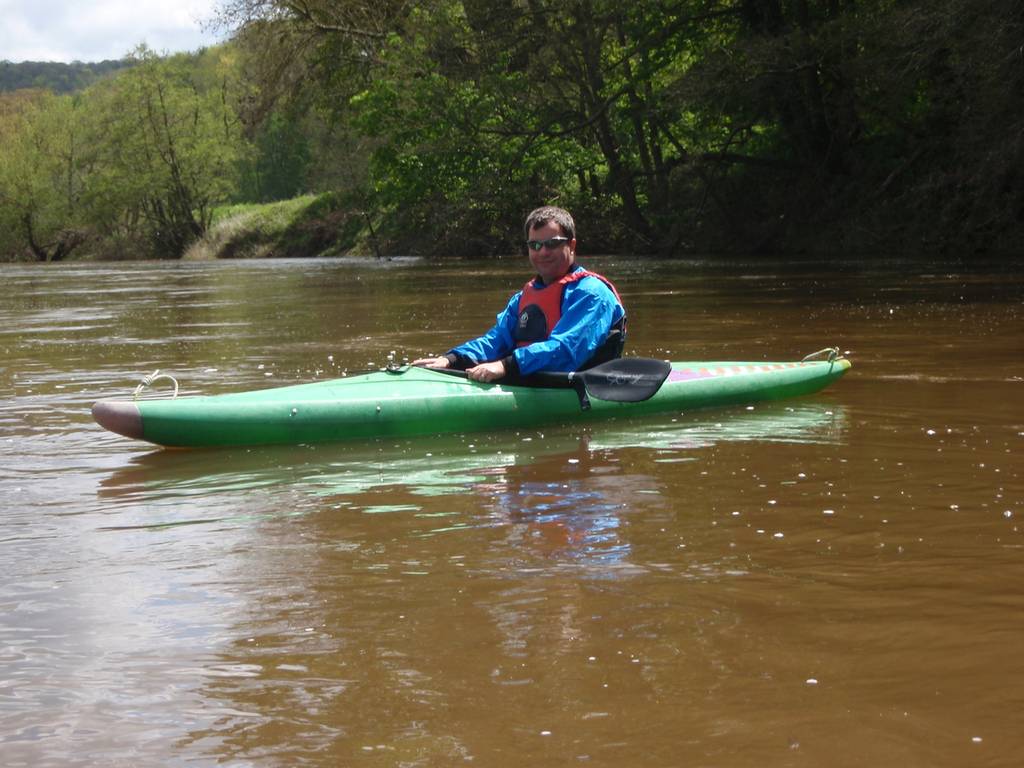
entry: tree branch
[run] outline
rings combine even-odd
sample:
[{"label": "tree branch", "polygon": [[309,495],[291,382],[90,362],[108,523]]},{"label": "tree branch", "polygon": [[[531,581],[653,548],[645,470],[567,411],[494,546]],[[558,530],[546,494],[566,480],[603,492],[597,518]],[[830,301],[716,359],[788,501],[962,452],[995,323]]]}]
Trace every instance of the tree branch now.
[{"label": "tree branch", "polygon": [[289,2],[284,2],[283,6],[318,30],[324,32],[339,33],[359,37],[365,37],[375,39],[384,39],[387,35],[381,32],[373,31],[350,26],[328,23],[317,18],[314,14],[313,10],[309,8],[308,4],[299,0],[293,0]]}]

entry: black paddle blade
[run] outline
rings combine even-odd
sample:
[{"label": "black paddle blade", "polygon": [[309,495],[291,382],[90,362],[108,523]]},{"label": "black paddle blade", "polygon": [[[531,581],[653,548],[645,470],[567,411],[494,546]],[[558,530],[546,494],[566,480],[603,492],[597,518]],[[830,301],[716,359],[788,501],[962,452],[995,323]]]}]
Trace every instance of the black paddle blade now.
[{"label": "black paddle blade", "polygon": [[620,358],[569,375],[570,380],[581,380],[591,397],[601,400],[624,402],[640,402],[649,399],[659,390],[671,371],[671,364],[665,361],[646,358]]}]

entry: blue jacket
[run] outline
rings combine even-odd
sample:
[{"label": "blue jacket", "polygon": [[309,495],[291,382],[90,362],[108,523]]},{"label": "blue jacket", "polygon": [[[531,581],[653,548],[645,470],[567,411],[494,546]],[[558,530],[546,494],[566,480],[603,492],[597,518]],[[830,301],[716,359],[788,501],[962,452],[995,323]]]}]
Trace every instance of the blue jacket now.
[{"label": "blue jacket", "polygon": [[625,315],[625,310],[602,280],[589,276],[565,285],[561,305],[561,317],[547,339],[517,348],[514,334],[519,316],[518,307],[522,290],[512,296],[503,310],[497,316],[495,325],[483,335],[453,348],[448,353],[473,360],[477,363],[500,360],[513,354],[520,374],[527,375],[539,371],[575,371],[585,364],[605,341],[613,325]]}]

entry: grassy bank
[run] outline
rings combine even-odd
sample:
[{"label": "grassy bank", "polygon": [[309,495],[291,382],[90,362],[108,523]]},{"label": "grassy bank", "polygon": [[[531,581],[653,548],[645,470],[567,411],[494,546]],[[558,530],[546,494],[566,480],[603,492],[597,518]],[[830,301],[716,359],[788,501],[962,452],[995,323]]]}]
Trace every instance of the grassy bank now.
[{"label": "grassy bank", "polygon": [[358,215],[341,205],[336,194],[327,193],[318,195],[306,195],[283,201],[259,204],[241,204],[222,207],[215,211],[212,225],[205,235],[190,246],[182,257],[187,260],[337,256],[361,250],[362,224]]}]

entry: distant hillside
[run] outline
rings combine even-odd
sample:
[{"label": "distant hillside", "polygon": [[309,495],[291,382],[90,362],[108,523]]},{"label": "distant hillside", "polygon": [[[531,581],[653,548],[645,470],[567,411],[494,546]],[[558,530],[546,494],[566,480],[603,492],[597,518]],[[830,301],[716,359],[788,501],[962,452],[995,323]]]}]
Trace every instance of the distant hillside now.
[{"label": "distant hillside", "polygon": [[130,60],[107,60],[95,63],[73,62],[69,64],[57,62],[18,62],[0,61],[0,92],[7,92],[27,88],[36,88],[47,89],[57,93],[67,93],[83,89],[102,77],[117,70],[134,65]]}]

